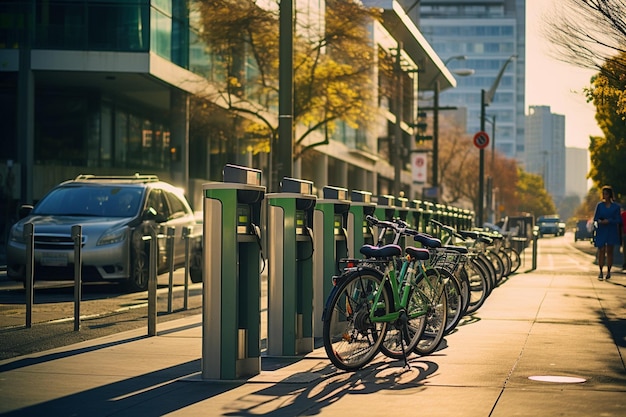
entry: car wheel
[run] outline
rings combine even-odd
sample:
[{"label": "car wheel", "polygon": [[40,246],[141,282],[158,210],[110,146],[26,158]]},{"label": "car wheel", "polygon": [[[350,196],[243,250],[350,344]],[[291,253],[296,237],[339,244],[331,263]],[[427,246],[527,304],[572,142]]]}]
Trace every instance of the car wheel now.
[{"label": "car wheel", "polygon": [[149,273],[149,266],[148,255],[144,249],[141,249],[135,252],[131,260],[131,274],[127,283],[128,288],[132,291],[144,291],[148,289]]}]

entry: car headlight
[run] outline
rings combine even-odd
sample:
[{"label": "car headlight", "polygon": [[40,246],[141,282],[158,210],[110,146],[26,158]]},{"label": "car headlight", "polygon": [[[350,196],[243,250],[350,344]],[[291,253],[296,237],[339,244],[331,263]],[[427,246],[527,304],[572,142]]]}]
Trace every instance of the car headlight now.
[{"label": "car headlight", "polygon": [[23,234],[24,232],[23,227],[22,227],[15,226],[11,228],[9,238],[10,241],[23,244],[25,241]]},{"label": "car headlight", "polygon": [[128,228],[123,228],[107,232],[101,236],[97,243],[97,246],[108,245],[118,243],[123,241],[127,238],[128,232]]}]

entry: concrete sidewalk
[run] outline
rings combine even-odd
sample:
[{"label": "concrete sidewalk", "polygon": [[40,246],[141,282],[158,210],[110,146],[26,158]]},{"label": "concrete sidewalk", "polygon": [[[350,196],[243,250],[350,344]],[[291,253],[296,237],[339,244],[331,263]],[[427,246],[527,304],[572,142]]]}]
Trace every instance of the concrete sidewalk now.
[{"label": "concrete sidewalk", "polygon": [[31,416],[158,416],[162,415],[245,416],[373,415],[484,416],[626,416],[626,374],[624,362],[626,351],[626,275],[615,272],[611,281],[598,281],[592,257],[572,250],[571,245],[557,239],[541,241],[538,270],[513,276],[495,290],[482,308],[473,316],[466,318],[455,332],[447,336],[441,349],[431,356],[410,358],[411,370],[405,370],[401,361],[393,361],[380,356],[360,371],[353,373],[338,372],[330,363],[321,347],[303,358],[262,358],[262,373],[246,381],[210,381],[201,379],[201,316],[194,316],[160,325],[157,337],[146,337],[143,329],[0,362],[0,414]]}]

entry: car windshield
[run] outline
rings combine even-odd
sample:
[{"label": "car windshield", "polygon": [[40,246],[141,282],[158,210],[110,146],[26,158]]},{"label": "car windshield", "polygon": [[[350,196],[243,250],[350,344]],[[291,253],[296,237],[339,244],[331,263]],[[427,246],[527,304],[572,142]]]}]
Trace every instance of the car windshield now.
[{"label": "car windshield", "polygon": [[121,187],[116,185],[84,186],[74,184],[57,188],[52,191],[42,200],[35,207],[31,214],[44,215],[93,216],[102,217],[131,217],[137,215],[142,199],[143,189],[139,187]]}]

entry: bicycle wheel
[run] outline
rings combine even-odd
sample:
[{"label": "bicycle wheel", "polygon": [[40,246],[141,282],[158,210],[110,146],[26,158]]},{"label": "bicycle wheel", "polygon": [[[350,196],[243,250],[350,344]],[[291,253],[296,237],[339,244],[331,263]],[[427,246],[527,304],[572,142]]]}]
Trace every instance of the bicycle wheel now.
[{"label": "bicycle wheel", "polygon": [[477,260],[472,258],[467,261],[463,268],[464,273],[467,274],[467,277],[470,283],[470,301],[466,310],[466,314],[471,314],[478,310],[483,305],[489,294],[489,282],[487,276],[487,272],[483,269],[481,265]]},{"label": "bicycle wheel", "polygon": [[515,274],[521,265],[521,260],[519,252],[514,248],[508,248],[507,251],[508,254],[512,264],[511,267],[511,272]]},{"label": "bicycle wheel", "polygon": [[425,277],[417,283],[417,288],[423,300],[428,305],[428,313],[426,319],[426,328],[414,351],[420,355],[427,355],[435,351],[441,342],[443,338],[447,320],[447,297],[445,291],[445,283],[443,278],[433,269],[427,269]]},{"label": "bicycle wheel", "polygon": [[504,265],[504,276],[507,277],[511,274],[512,270],[512,261],[507,251],[501,248],[502,249],[499,249],[497,253],[502,260]]},{"label": "bicycle wheel", "polygon": [[380,351],[385,355],[394,359],[403,359],[411,353],[423,335],[426,325],[426,319],[427,309],[419,293],[414,287],[409,287],[407,291],[410,291],[406,308],[399,319],[394,323],[389,323],[384,340],[380,347]]},{"label": "bicycle wheel", "polygon": [[456,326],[464,314],[463,303],[460,285],[456,278],[449,270],[437,268],[439,273],[445,282],[445,291],[447,302],[447,318],[444,331],[444,335],[449,334]]},{"label": "bicycle wheel", "polygon": [[492,263],[496,274],[495,286],[498,286],[502,280],[504,276],[504,264],[502,260],[494,250],[488,249],[485,254],[491,263]]},{"label": "bicycle wheel", "polygon": [[392,299],[388,289],[382,284],[383,278],[379,271],[371,270],[349,272],[342,279],[329,298],[329,302],[325,309],[323,319],[323,341],[326,352],[330,360],[337,368],[348,371],[353,371],[362,367],[371,361],[377,353],[387,330],[388,323],[384,322],[373,323],[370,318],[370,312],[373,307],[374,297],[380,292],[375,314],[380,315],[389,313]]}]

